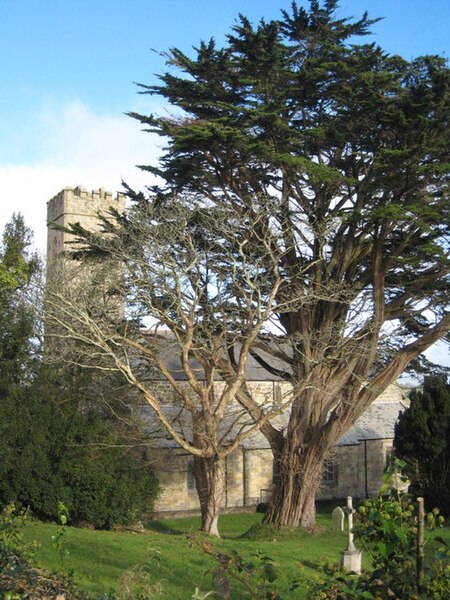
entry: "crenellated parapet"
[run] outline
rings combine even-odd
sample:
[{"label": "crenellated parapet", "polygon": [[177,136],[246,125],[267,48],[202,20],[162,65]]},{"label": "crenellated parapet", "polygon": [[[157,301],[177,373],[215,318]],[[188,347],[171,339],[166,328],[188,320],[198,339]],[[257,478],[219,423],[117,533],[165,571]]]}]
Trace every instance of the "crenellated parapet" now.
[{"label": "crenellated parapet", "polygon": [[74,187],[66,187],[48,201],[47,206],[48,239],[47,246],[47,261],[54,259],[59,253],[68,248],[71,236],[66,233],[52,228],[52,223],[66,227],[72,223],[79,223],[84,227],[92,231],[98,230],[99,226],[98,213],[106,214],[111,207],[122,213],[125,209],[125,194],[119,193],[115,195],[101,188],[89,192],[81,186]]}]

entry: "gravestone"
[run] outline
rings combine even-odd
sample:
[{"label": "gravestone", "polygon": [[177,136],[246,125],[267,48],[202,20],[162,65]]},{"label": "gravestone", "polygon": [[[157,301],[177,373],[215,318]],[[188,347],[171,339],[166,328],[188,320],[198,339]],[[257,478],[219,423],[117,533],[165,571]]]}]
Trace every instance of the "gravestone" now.
[{"label": "gravestone", "polygon": [[344,531],[344,528],[345,514],[341,507],[336,507],[332,512],[333,529],[339,531]]}]

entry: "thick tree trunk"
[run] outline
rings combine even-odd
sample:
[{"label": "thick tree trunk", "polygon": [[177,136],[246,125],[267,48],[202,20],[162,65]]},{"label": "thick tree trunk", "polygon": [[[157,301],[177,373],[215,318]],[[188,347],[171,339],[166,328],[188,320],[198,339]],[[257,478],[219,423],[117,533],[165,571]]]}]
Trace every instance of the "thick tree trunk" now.
[{"label": "thick tree trunk", "polygon": [[324,461],[327,453],[318,448],[310,448],[303,452],[297,448],[290,450],[287,443],[286,446],[276,459],[278,471],[278,480],[274,488],[274,492],[263,522],[273,524],[278,527],[287,527],[294,528],[299,526],[303,528],[313,528],[316,522],[315,497],[321,482]]},{"label": "thick tree trunk", "polygon": [[194,457],[194,463],[193,472],[199,497],[201,512],[201,530],[215,536],[220,537],[218,526],[218,520],[224,492],[225,480],[225,462],[223,458],[215,457],[210,458]]}]

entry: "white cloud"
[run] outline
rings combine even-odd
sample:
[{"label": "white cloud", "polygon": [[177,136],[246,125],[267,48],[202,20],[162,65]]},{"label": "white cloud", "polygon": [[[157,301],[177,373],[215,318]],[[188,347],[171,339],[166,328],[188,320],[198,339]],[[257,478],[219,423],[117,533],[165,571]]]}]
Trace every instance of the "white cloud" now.
[{"label": "white cloud", "polygon": [[45,252],[46,240],[46,202],[65,187],[80,185],[87,189],[95,189],[102,187],[114,193],[121,190],[121,179],[138,189],[142,189],[151,182],[150,175],[135,168],[135,164],[155,164],[160,153],[160,141],[155,136],[142,133],[138,122],[124,115],[99,115],[80,103],[74,103],[57,108],[52,107],[42,111],[35,125],[37,133],[40,159],[31,164],[12,164],[0,166],[0,232],[14,211],[24,214],[26,223],[35,233],[36,245],[40,252]]}]

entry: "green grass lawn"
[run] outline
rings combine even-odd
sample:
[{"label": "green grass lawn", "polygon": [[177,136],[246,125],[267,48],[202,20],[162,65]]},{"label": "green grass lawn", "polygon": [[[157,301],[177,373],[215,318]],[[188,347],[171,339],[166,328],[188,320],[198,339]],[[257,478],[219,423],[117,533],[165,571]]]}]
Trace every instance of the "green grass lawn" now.
[{"label": "green grass lawn", "polygon": [[[197,585],[204,591],[211,589],[211,575],[207,572],[215,565],[214,561],[197,547],[191,547],[187,535],[198,531],[200,522],[198,517],[147,522],[145,534],[99,531],[67,527],[65,536],[69,553],[65,561],[65,568],[73,570],[74,578],[79,587],[100,597],[102,593],[118,589],[125,572],[136,572],[139,565],[145,564],[151,581],[155,586],[155,598],[168,598],[172,600],[190,599]],[[233,549],[246,558],[258,552],[268,555],[284,568],[277,582],[277,591],[285,598],[305,598],[305,585],[294,592],[289,592],[289,585],[303,572],[303,578],[314,576],[324,561],[338,562],[340,551],[346,547],[346,533],[333,531],[328,509],[318,512],[318,531],[314,533],[299,531],[278,531],[259,527],[262,515],[254,513],[244,513],[224,515],[220,519],[221,540],[211,540],[218,550],[225,552]],[[56,532],[56,525],[34,522],[28,525],[25,533],[27,541],[36,540],[41,544],[36,556],[40,565],[46,569],[61,570],[58,554],[52,544],[52,537]],[[447,527],[443,533],[450,540],[450,531]]]}]

